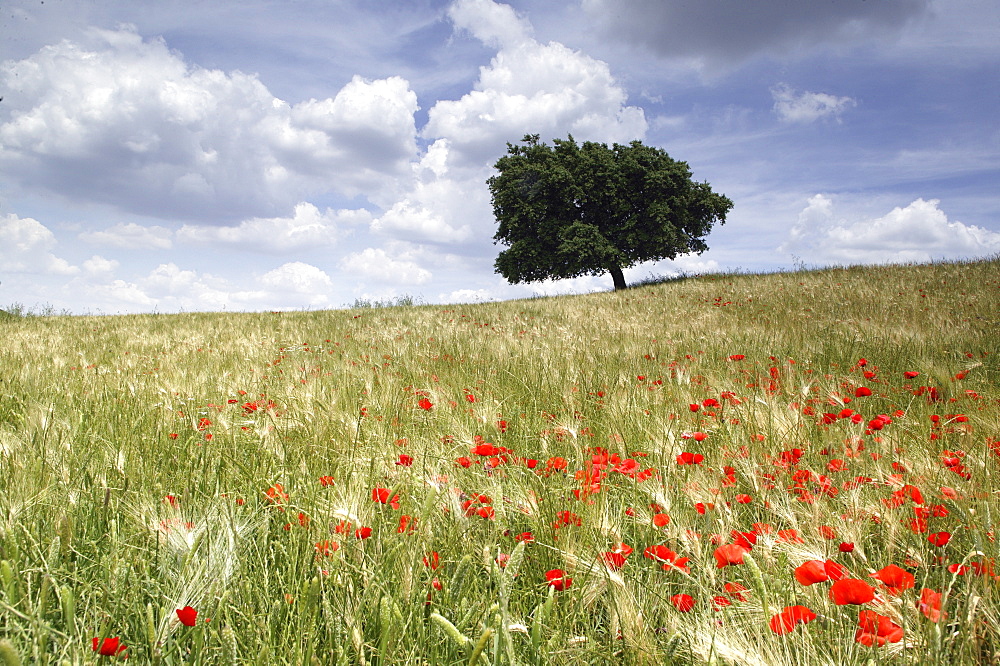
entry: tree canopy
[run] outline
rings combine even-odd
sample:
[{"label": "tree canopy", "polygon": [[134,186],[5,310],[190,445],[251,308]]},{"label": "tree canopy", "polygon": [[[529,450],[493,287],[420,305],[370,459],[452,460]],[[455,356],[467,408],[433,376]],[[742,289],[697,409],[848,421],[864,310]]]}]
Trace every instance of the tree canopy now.
[{"label": "tree canopy", "polygon": [[734,203],[726,197],[713,192],[708,184],[693,182],[688,164],[673,160],[664,150],[633,141],[627,145],[586,142],[579,146],[571,135],[565,140],[555,138],[553,147],[539,141],[539,135],[526,135],[520,145],[507,143],[508,153],[494,164],[499,173],[488,179],[495,216],[499,224],[493,241],[508,246],[497,257],[494,269],[511,283],[517,283],[611,273],[616,290],[626,288],[622,270],[640,262],[675,258],[680,254],[700,253],[708,248],[703,238],[716,223],[722,224]]}]

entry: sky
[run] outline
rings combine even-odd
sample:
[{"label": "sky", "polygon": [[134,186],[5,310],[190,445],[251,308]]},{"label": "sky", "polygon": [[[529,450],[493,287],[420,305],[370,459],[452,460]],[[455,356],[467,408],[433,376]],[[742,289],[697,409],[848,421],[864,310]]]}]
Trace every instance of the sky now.
[{"label": "sky", "polygon": [[0,308],[12,304],[78,314],[216,311],[319,310],[408,297],[430,305],[609,290],[610,275],[511,285],[494,272],[496,223],[486,182],[497,160],[526,134],[613,144],[639,140],[689,164],[694,177],[735,202],[726,222],[707,236],[708,252],[627,268],[627,281],[725,271],[767,272],[826,266],[994,257],[1000,253],[1000,6],[995,0],[701,0],[420,0],[369,2],[362,0],[6,0],[0,14]]}]

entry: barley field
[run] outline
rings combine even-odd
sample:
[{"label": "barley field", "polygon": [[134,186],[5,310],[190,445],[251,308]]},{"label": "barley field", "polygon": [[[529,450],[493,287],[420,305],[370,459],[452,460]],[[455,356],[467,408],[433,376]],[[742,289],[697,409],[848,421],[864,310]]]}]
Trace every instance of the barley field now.
[{"label": "barley field", "polygon": [[337,311],[110,316],[7,316],[0,326],[0,664],[357,664],[1000,664],[1000,599],[997,534],[1000,520],[1000,259],[972,262],[689,277],[618,292],[478,304],[351,308]]}]

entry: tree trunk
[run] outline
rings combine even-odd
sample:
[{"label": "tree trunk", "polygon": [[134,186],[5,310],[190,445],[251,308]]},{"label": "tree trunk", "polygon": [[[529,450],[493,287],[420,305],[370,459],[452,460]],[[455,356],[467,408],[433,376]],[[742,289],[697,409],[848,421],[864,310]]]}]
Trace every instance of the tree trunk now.
[{"label": "tree trunk", "polygon": [[614,287],[615,291],[627,289],[627,285],[625,281],[622,269],[618,266],[614,266],[609,269],[609,271],[613,279]]}]

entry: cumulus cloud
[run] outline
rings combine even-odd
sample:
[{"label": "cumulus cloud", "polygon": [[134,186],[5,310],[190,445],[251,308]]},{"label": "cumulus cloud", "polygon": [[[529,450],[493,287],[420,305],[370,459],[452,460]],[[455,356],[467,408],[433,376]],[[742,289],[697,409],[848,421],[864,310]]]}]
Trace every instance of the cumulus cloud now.
[{"label": "cumulus cloud", "polygon": [[604,34],[615,40],[630,44],[639,43],[659,55],[713,66],[738,62],[761,53],[786,53],[819,45],[862,41],[876,35],[883,39],[894,36],[907,22],[929,12],[931,0],[895,0],[891,2],[800,2],[796,0],[760,0],[753,2],[738,0],[717,0],[702,2],[665,2],[661,0],[582,0],[583,9],[603,27]]},{"label": "cumulus cloud", "polygon": [[284,253],[303,249],[334,246],[352,227],[371,224],[372,214],[365,209],[320,211],[315,205],[307,202],[296,204],[292,217],[252,218],[234,226],[185,225],[175,234],[178,242],[203,245],[221,245],[270,253]]},{"label": "cumulus cloud", "polygon": [[111,276],[121,263],[116,260],[109,260],[99,255],[95,255],[82,263],[82,268],[88,276],[94,277]]},{"label": "cumulus cloud", "polygon": [[884,216],[873,219],[837,219],[831,198],[821,194],[813,196],[790,231],[788,239],[778,250],[795,254],[809,261],[824,263],[850,263],[918,262],[988,256],[1000,252],[1000,233],[950,220],[939,207],[939,200],[919,198],[904,207],[896,207]]},{"label": "cumulus cloud", "polygon": [[171,238],[173,233],[169,228],[158,226],[145,226],[131,222],[129,223],[119,223],[101,231],[85,232],[80,233],[78,237],[85,242],[100,246],[131,250],[142,249],[170,249],[173,245]]},{"label": "cumulus cloud", "polygon": [[[499,51],[488,66],[483,66],[473,90],[459,99],[438,101],[429,111],[429,121],[422,131],[426,138],[447,137],[455,155],[477,164],[503,154],[506,141],[518,141],[525,133],[539,133],[546,137],[572,133],[582,140],[613,141],[623,142],[644,137],[647,125],[643,109],[626,105],[628,95],[613,77],[607,64],[557,42],[541,44],[527,36],[526,28],[507,6],[485,0],[458,2],[452,15],[457,27],[467,30],[487,43],[500,43]],[[498,32],[517,33],[518,39],[491,40],[489,36]]]},{"label": "cumulus cloud", "polygon": [[[182,268],[172,262],[159,265],[147,274],[131,281],[122,279],[78,280],[72,285],[76,291],[87,296],[88,300],[112,311],[123,312],[158,310],[169,311],[246,310],[316,308],[332,307],[330,293],[333,288],[333,281],[325,272],[314,266],[301,262],[289,262],[262,274],[245,276],[236,283],[222,276]],[[254,289],[246,289],[245,284],[254,284]],[[100,268],[100,262],[93,262],[94,268]]]},{"label": "cumulus cloud", "polygon": [[416,95],[400,76],[371,81],[356,76],[333,97],[291,105],[273,96],[254,75],[191,67],[161,39],[144,40],[132,27],[92,31],[85,43],[66,41],[45,47],[29,58],[0,64],[0,80],[6,89],[15,92],[3,105],[8,117],[0,126],[0,166],[24,187],[51,191],[80,200],[100,201],[126,211],[167,218],[175,217],[226,222],[285,209],[310,191],[332,190],[352,197],[377,186],[388,176],[405,173],[416,152]]},{"label": "cumulus cloud", "polygon": [[490,46],[501,47],[513,47],[524,43],[531,38],[532,27],[526,19],[518,16],[512,7],[489,0],[457,0],[447,9],[447,14],[457,28],[467,30],[479,40]]},{"label": "cumulus cloud", "polygon": [[32,218],[21,218],[12,213],[0,218],[0,245],[3,249],[0,259],[0,270],[6,272],[45,275],[73,275],[79,272],[79,268],[71,265],[65,260],[54,255],[51,251],[57,244],[55,236],[46,226]]},{"label": "cumulus cloud", "polygon": [[771,89],[772,97],[774,101],[774,111],[782,122],[793,123],[811,123],[821,119],[834,119],[839,122],[841,114],[846,110],[856,105],[856,101],[848,96],[840,97],[826,93],[806,92],[797,92],[785,84],[780,84]]},{"label": "cumulus cloud", "polygon": [[423,268],[411,258],[390,256],[386,251],[380,248],[367,248],[360,252],[350,254],[341,261],[340,268],[346,272],[366,277],[381,282],[403,285],[408,284],[423,284],[430,280],[432,276],[431,272]]}]

